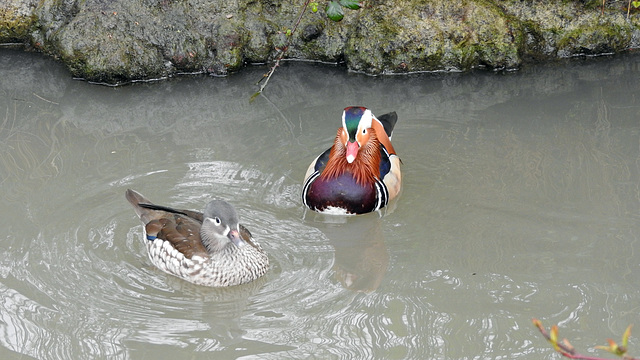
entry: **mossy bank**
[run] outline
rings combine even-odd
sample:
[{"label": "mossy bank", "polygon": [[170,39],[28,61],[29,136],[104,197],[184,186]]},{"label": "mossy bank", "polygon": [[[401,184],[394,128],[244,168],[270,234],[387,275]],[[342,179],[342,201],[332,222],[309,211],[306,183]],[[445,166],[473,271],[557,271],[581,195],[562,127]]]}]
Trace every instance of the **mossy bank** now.
[{"label": "mossy bank", "polygon": [[261,63],[273,60],[284,45],[290,42],[286,57],[292,58],[345,63],[349,69],[372,74],[385,74],[424,71],[463,71],[478,67],[497,69],[516,68],[528,61],[542,61],[579,55],[614,53],[637,47],[640,42],[640,12],[633,8],[627,17],[628,1],[606,1],[604,10],[601,1],[566,1],[474,0],[450,1],[428,0],[366,0],[360,10],[345,10],[343,21],[335,22],[327,18],[321,1],[318,12],[306,10],[297,29],[288,39],[286,30],[292,28],[304,4],[304,0],[241,0],[231,1],[209,0],[6,0],[0,4],[0,43],[18,43],[54,56],[66,64],[74,76],[94,81],[110,83],[164,77],[186,72],[202,72],[219,75],[238,70],[247,63]]}]

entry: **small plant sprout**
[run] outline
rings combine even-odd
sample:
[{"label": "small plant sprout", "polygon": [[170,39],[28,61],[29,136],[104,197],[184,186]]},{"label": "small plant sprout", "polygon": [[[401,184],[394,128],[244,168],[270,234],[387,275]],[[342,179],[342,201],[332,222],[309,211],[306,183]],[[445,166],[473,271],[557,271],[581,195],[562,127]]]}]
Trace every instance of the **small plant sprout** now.
[{"label": "small plant sprout", "polygon": [[638,9],[640,6],[640,1],[635,1],[629,0],[628,4],[627,13],[627,19],[629,18],[632,6],[634,9]]},{"label": "small plant sprout", "polygon": [[[607,358],[595,357],[583,355],[577,352],[575,348],[571,345],[567,339],[558,340],[558,325],[553,325],[548,333],[539,320],[534,318],[531,322],[537,327],[540,332],[552,345],[555,351],[559,353],[563,356],[570,359],[587,360],[608,360]],[[625,360],[640,360],[632,357],[627,354],[628,348],[628,342],[631,332],[632,325],[629,325],[623,334],[621,344],[616,343],[613,339],[607,339],[609,345],[603,346],[595,346],[595,349],[604,350],[609,352]]]}]

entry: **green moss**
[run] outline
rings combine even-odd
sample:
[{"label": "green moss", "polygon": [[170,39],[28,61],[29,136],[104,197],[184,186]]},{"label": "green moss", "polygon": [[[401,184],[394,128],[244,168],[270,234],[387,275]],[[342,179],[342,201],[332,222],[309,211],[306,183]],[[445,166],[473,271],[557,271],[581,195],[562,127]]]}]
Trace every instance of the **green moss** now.
[{"label": "green moss", "polygon": [[5,8],[4,11],[0,12],[0,43],[19,42],[23,42],[27,41],[30,29],[35,20],[35,15],[26,16],[20,15],[18,9],[12,8]]},{"label": "green moss", "polygon": [[374,74],[440,70],[466,70],[483,65],[495,68],[513,68],[525,61],[577,54],[621,51],[640,42],[631,35],[640,28],[640,16],[634,13],[628,21],[623,10],[608,1],[604,16],[600,15],[599,0],[559,0],[551,1],[519,0],[377,0],[356,11],[346,11],[344,19],[338,23],[328,20],[322,8],[315,14],[307,11],[292,39],[277,33],[293,25],[301,9],[301,2],[293,0],[244,0],[237,2],[201,0],[183,1],[116,0],[108,1],[60,0],[41,0],[31,16],[20,16],[16,10],[0,12],[0,41],[28,41],[41,50],[64,59],[74,75],[98,81],[156,77],[183,71],[205,71],[222,74],[242,68],[246,61],[272,61],[276,48],[291,40],[287,57],[329,61],[345,59],[350,69]]},{"label": "green moss", "polygon": [[559,50],[563,50],[571,54],[594,54],[621,51],[627,49],[631,41],[632,31],[629,27],[625,27],[613,24],[603,24],[599,23],[597,24],[580,27],[563,33],[557,41],[557,46]]}]

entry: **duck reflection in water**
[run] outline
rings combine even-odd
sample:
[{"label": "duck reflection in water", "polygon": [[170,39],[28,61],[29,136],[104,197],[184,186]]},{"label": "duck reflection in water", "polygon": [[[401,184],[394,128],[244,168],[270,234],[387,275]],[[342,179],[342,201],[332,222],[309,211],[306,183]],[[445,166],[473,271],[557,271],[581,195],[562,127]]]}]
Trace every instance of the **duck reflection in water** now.
[{"label": "duck reflection in water", "polygon": [[342,223],[327,223],[318,227],[329,239],[335,250],[333,269],[335,278],[346,288],[350,290],[369,293],[375,291],[381,283],[387,270],[389,259],[388,251],[384,242],[384,235],[382,231],[382,219],[376,216],[339,217],[331,216],[335,220],[339,219]]}]

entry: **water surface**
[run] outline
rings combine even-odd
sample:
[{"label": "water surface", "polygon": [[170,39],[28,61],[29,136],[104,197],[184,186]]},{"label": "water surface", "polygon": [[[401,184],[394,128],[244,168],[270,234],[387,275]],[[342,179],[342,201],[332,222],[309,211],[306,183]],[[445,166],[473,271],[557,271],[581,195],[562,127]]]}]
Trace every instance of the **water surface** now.
[{"label": "water surface", "polygon": [[[635,252],[639,245],[640,178],[639,56],[625,55],[535,66],[508,73],[430,74],[374,78],[346,72],[338,66],[285,63],[272,78],[265,95],[248,102],[266,68],[250,68],[227,78],[191,76],[111,88],[73,80],[60,64],[36,54],[0,48],[0,224],[5,230],[0,238],[0,358],[100,358],[123,359],[189,358],[494,359],[557,359],[557,355],[530,324],[533,317],[561,326],[561,334],[586,354],[610,337],[618,340],[627,325],[638,321],[640,268]],[[155,269],[146,257],[141,225],[123,195],[130,187],[160,204],[199,210],[213,197],[223,197],[236,206],[242,220],[270,255],[273,267],[265,277],[253,283],[224,290],[194,286]],[[342,107],[363,104],[378,114],[397,110],[399,120],[392,140],[403,161],[404,190],[395,205],[384,212],[351,218],[323,216],[305,211],[300,200],[301,182],[309,162],[331,144],[339,123]],[[640,343],[631,337],[631,354],[640,355]]]}]

